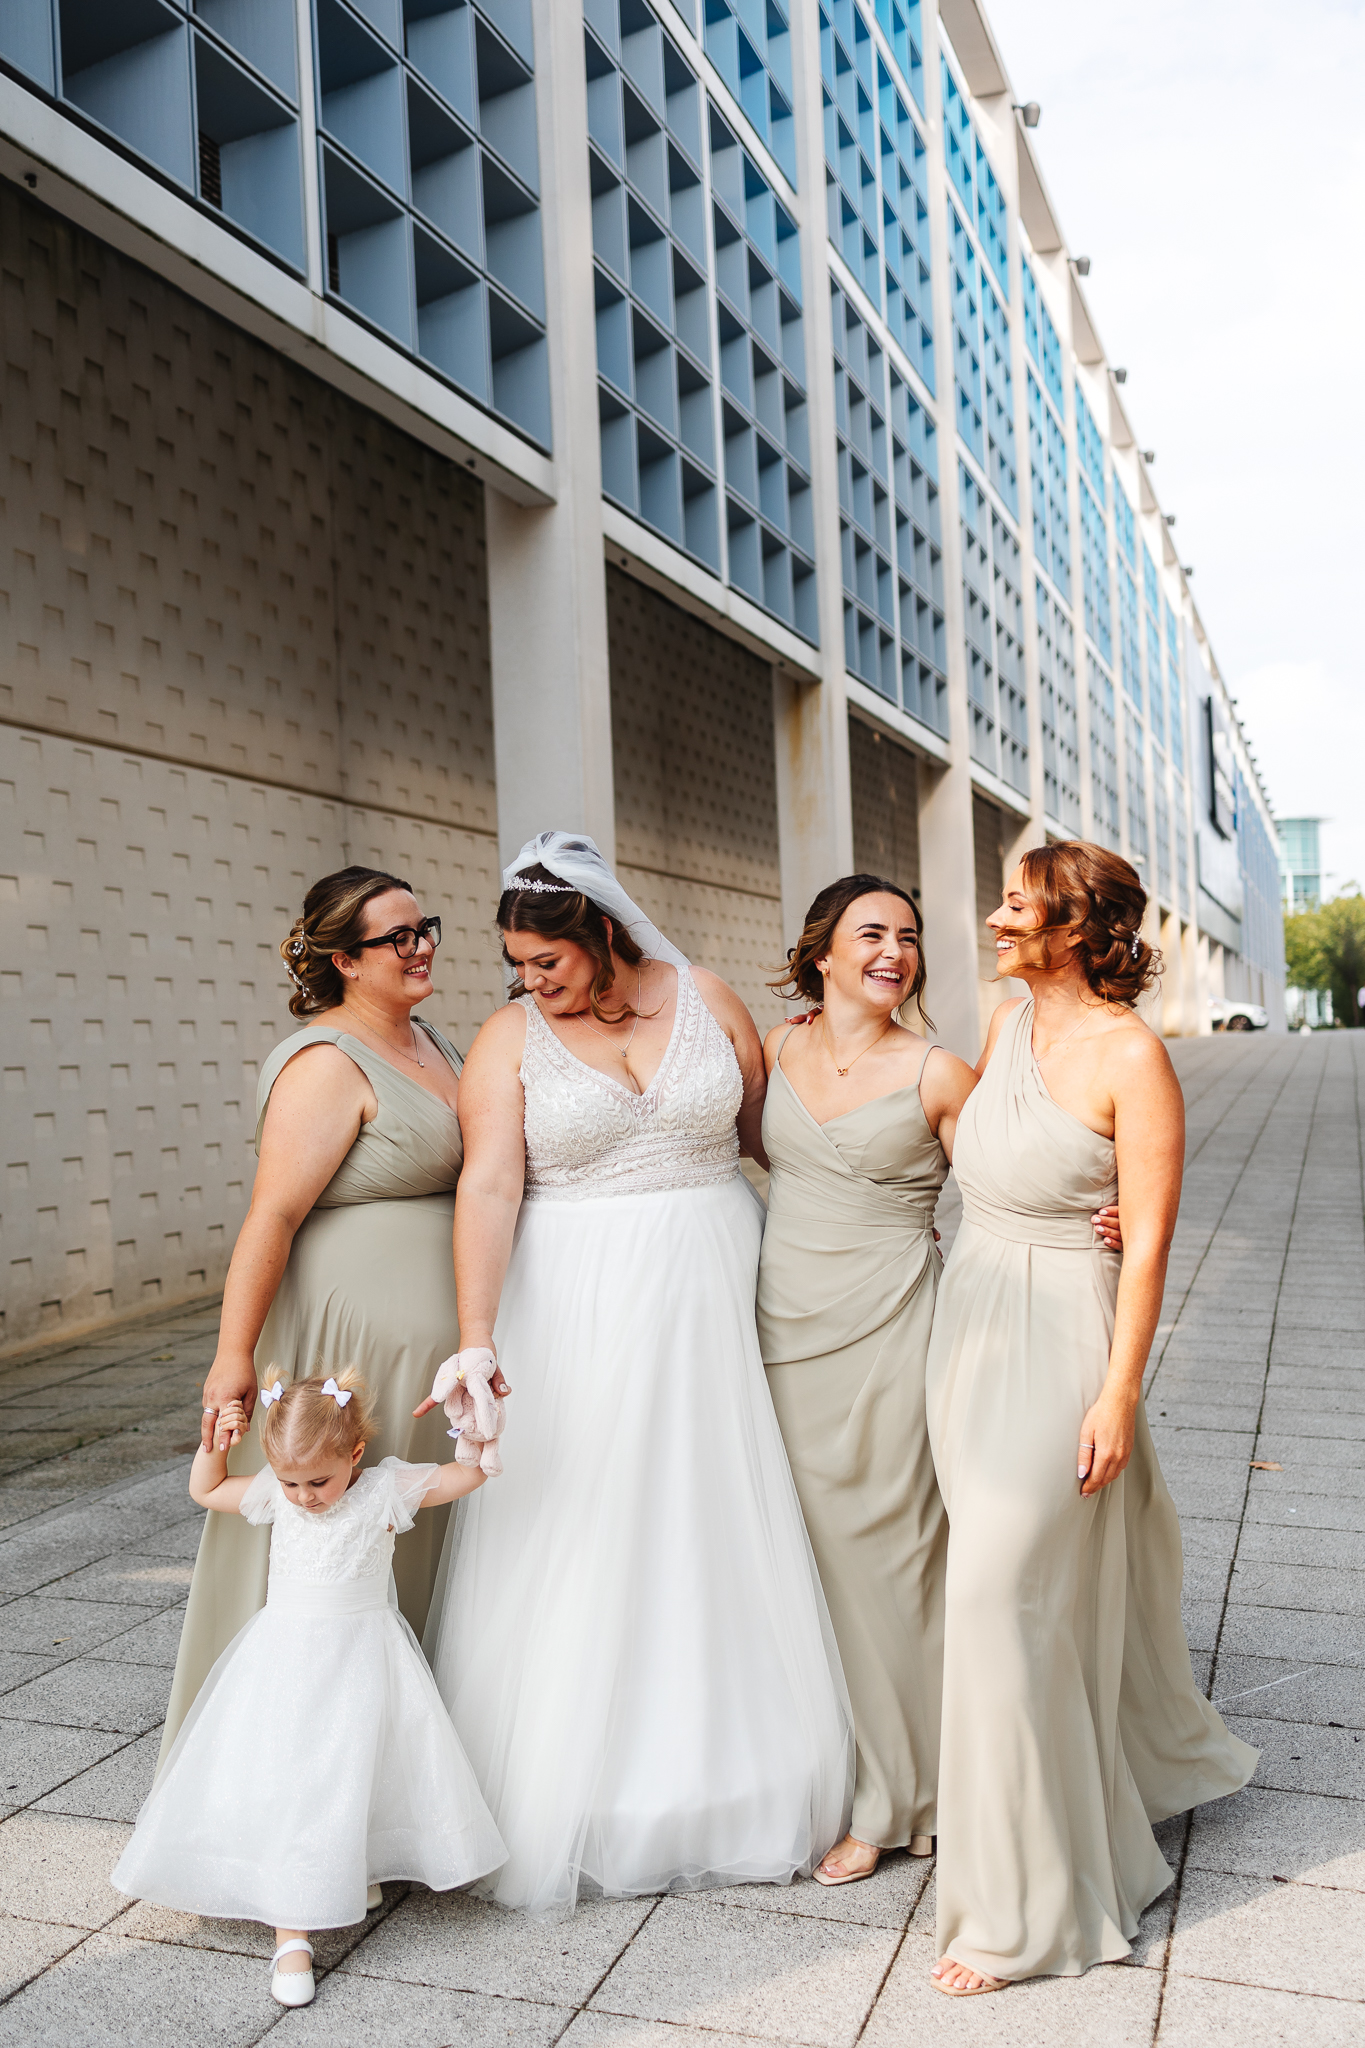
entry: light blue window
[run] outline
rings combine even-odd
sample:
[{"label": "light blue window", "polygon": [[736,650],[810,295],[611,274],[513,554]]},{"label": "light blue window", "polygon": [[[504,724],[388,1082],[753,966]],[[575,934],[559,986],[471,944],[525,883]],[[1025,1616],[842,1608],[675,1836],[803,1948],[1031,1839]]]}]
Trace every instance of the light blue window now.
[{"label": "light blue window", "polygon": [[1160,619],[1160,596],[1157,572],[1151,555],[1144,542],[1142,551],[1145,604],[1149,615],[1154,619]]},{"label": "light blue window", "polygon": [[993,585],[992,600],[1000,729],[1000,774],[1021,796],[1030,794],[1027,693],[1022,641],[1021,551],[1016,535],[1000,514],[991,510],[991,546]]},{"label": "light blue window", "polygon": [[998,282],[1002,295],[1008,300],[1008,216],[1004,197],[978,139],[976,145],[976,225],[983,253]]},{"label": "light blue window", "polygon": [[1146,793],[1145,746],[1142,724],[1129,708],[1125,714],[1125,772],[1127,823],[1130,854],[1135,862],[1146,863],[1150,854]]},{"label": "light blue window", "polygon": [[1086,480],[1082,477],[1080,484],[1084,622],[1086,631],[1106,663],[1112,660],[1112,619],[1108,563],[1107,531],[1104,516]]},{"label": "light blue window", "polygon": [[829,238],[880,311],[882,286],[880,238],[881,214],[876,167],[878,152],[878,120],[874,105],[871,37],[861,13],[847,0],[822,0],[819,14],[822,61],[822,90],[826,167],[826,192]]},{"label": "light blue window", "polygon": [[876,0],[876,16],[891,47],[896,64],[920,110],[924,111],[924,97],[920,0],[886,0]]},{"label": "light blue window", "polygon": [[1039,300],[1035,278],[1028,262],[1025,258],[1021,263],[1022,293],[1025,347],[1034,365],[1041,373],[1042,365],[1039,320]]},{"label": "light blue window", "polygon": [[943,117],[946,162],[950,178],[964,202],[970,218],[974,217],[976,209],[974,182],[975,154],[975,139],[969,112],[945,58],[941,58]]},{"label": "light blue window", "polygon": [[797,183],[789,22],[783,0],[705,0],[704,44],[706,52],[744,112],[758,137],[768,147],[793,188]]},{"label": "light blue window", "polygon": [[1067,452],[1065,438],[1060,424],[1049,406],[1045,409],[1047,442],[1050,568],[1053,581],[1063,596],[1069,600],[1071,593],[1071,548],[1068,491]]},{"label": "light blue window", "polygon": [[1075,389],[1078,452],[1081,464],[1093,484],[1101,506],[1107,505],[1107,484],[1104,445],[1100,432],[1078,382]]},{"label": "light blue window", "polygon": [[1114,497],[1116,538],[1120,556],[1136,571],[1136,533],[1134,512],[1116,479]]},{"label": "light blue window", "polygon": [[1137,586],[1127,562],[1120,560],[1117,570],[1119,601],[1119,638],[1121,673],[1125,692],[1140,712],[1143,704]]},{"label": "light blue window", "polygon": [[1179,640],[1179,624],[1177,615],[1167,603],[1165,609],[1167,706],[1170,756],[1173,764],[1179,773],[1183,773],[1185,764],[1183,696]]},{"label": "light blue window", "polygon": [[951,267],[956,424],[959,434],[979,462],[985,461],[980,351],[980,292],[976,253],[951,199],[947,205]]},{"label": "light blue window", "polygon": [[1041,691],[1040,718],[1042,737],[1045,812],[1068,832],[1081,831],[1080,772],[1073,630],[1067,613],[1054,603],[1041,580],[1035,590],[1037,640]]},{"label": "light blue window", "polygon": [[1090,760],[1093,828],[1096,839],[1117,851],[1120,844],[1120,797],[1118,785],[1115,715],[1115,694],[1112,678],[1091,652],[1087,651],[1087,688],[1090,723]]},{"label": "light blue window", "polygon": [[1146,639],[1146,664],[1150,722],[1154,739],[1162,748],[1167,744],[1165,691],[1163,678],[1161,634],[1156,618],[1150,610],[1145,613]]},{"label": "light blue window", "polygon": [[999,710],[992,614],[991,516],[985,493],[965,464],[958,464],[963,568],[964,624],[970,722],[969,744],[972,758],[995,775],[1000,773]]},{"label": "light blue window", "polygon": [[1010,511],[1018,516],[1017,462],[1008,318],[991,285],[982,279],[983,358],[986,417],[987,462],[990,481]]},{"label": "light blue window", "polygon": [[1025,344],[1029,354],[1042,376],[1044,385],[1059,414],[1064,411],[1064,392],[1060,341],[1038,289],[1032,269],[1026,260],[1022,264],[1022,288]]},{"label": "light blue window", "polygon": [[889,72],[878,58],[883,251],[885,268],[885,305],[888,328],[932,393],[935,389],[926,147],[917,125]]},{"label": "light blue window", "polygon": [[1156,858],[1158,894],[1161,901],[1169,906],[1173,901],[1171,849],[1171,815],[1166,786],[1165,768],[1159,757],[1154,756],[1153,765],[1154,775],[1153,804],[1156,840]]},{"label": "light blue window", "polygon": [[1044,405],[1041,390],[1033,374],[1028,372],[1026,386],[1034,553],[1037,561],[1045,570],[1049,568],[1047,468]]},{"label": "light blue window", "polygon": [[1186,828],[1186,795],[1183,781],[1178,772],[1174,780],[1175,842],[1178,882],[1179,909],[1182,916],[1188,919],[1192,914],[1188,834]]},{"label": "light blue window", "polygon": [[935,425],[894,367],[890,371],[891,435],[899,613],[901,707],[945,737],[948,729],[945,620],[943,610],[943,579]]}]

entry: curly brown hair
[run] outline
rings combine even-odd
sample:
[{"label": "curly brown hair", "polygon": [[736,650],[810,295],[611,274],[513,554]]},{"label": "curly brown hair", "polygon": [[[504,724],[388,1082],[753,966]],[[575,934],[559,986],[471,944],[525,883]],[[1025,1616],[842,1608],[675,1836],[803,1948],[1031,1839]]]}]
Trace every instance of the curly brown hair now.
[{"label": "curly brown hair", "polygon": [[331,957],[336,953],[350,955],[365,935],[365,906],[375,897],[395,889],[412,893],[410,883],[387,872],[352,866],[319,879],[308,889],[302,914],[278,949],[294,987],[288,1003],[291,1014],[300,1020],[341,1004],[346,986]]},{"label": "curly brown hair", "polygon": [[1048,968],[1062,964],[1050,945],[1050,934],[1065,932],[1079,936],[1073,955],[1087,984],[1103,1001],[1130,1008],[1156,983],[1162,968],[1161,954],[1144,940],[1140,931],[1148,897],[1136,870],[1118,854],[1091,842],[1074,841],[1033,848],[1021,857],[1024,885],[1042,911],[1042,924],[1033,930],[1012,932],[1021,948],[1036,941],[1039,956],[1028,964]]},{"label": "curly brown hair", "polygon": [[824,1003],[823,978],[815,962],[828,954],[837,925],[850,907],[863,896],[888,893],[906,902],[913,914],[917,938],[918,965],[909,990],[900,1008],[914,1001],[927,1031],[935,1029],[922,1001],[928,977],[923,944],[923,917],[918,905],[907,891],[893,882],[866,872],[840,878],[819,892],[808,909],[797,945],[789,950],[787,972],[767,985],[781,995],[799,995],[814,1005]]},{"label": "curly brown hair", "polygon": [[[602,1002],[615,983],[613,954],[628,967],[639,967],[644,955],[626,927],[614,924],[589,896],[562,883],[552,872],[536,863],[521,873],[520,882],[550,885],[545,890],[511,887],[500,896],[496,921],[500,932],[528,933],[578,945],[598,966],[588,995],[592,1015],[602,1022],[618,1022],[639,1013],[624,999],[607,1012]],[[519,978],[509,992],[513,1001],[527,992]],[[516,970],[504,947],[504,961],[515,974]]]}]

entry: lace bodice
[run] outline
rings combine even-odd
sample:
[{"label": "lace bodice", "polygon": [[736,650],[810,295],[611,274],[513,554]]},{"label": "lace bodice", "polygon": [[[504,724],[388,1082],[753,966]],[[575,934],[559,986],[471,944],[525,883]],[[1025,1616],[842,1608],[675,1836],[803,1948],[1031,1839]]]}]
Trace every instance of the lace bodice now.
[{"label": "lace bodice", "polygon": [[241,1501],[239,1513],[252,1524],[273,1523],[270,1557],[270,1579],[289,1579],[321,1584],[369,1578],[390,1570],[395,1536],[411,1528],[417,1508],[439,1469],[436,1465],[413,1465],[391,1456],[365,1471],[333,1506],[316,1515],[291,1503],[269,1465],[255,1476]]},{"label": "lace bodice", "polygon": [[703,1001],[686,966],[680,966],[674,1026],[662,1062],[648,1088],[638,1094],[576,1058],[554,1033],[529,995],[520,999],[528,1019],[520,1075],[525,1093],[526,1199],[576,1200],[711,1186],[728,1181],[737,1173],[739,1153],[735,1122],[744,1091],[733,1047]]}]

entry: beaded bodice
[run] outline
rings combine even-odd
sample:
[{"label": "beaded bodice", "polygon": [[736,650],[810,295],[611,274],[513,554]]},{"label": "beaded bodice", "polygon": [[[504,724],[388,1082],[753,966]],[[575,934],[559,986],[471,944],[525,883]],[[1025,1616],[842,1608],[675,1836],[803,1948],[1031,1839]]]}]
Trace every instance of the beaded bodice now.
[{"label": "beaded bodice", "polygon": [[334,1504],[318,1514],[298,1507],[289,1500],[269,1465],[254,1477],[238,1510],[252,1524],[271,1523],[270,1579],[285,1579],[324,1584],[364,1579],[389,1571],[396,1534],[411,1528],[416,1510],[439,1469],[433,1465],[412,1465],[391,1456],[363,1472]]},{"label": "beaded bodice", "polygon": [[686,966],[679,966],[676,1017],[663,1061],[648,1087],[640,1094],[577,1059],[554,1033],[529,995],[520,999],[528,1019],[520,1075],[525,1093],[526,1199],[577,1200],[711,1186],[730,1180],[739,1169],[735,1119],[742,1102],[743,1084],[733,1047],[702,999]]}]

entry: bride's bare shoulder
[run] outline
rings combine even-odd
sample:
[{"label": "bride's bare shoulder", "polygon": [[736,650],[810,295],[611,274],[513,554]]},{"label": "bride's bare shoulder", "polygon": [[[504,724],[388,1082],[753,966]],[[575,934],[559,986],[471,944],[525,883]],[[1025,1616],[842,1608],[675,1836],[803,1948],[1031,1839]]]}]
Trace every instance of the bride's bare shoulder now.
[{"label": "bride's bare shoulder", "polygon": [[493,1062],[515,1057],[518,1062],[525,1043],[527,1024],[525,1007],[519,1000],[505,1004],[493,1012],[478,1029],[465,1066],[485,1060]]}]

